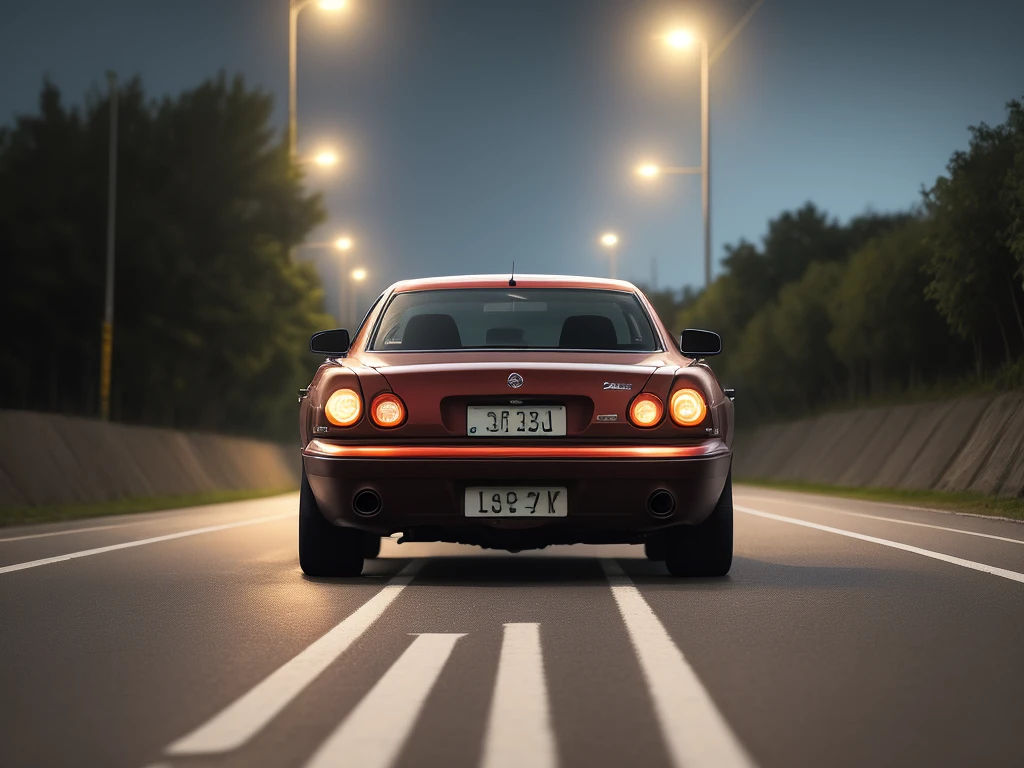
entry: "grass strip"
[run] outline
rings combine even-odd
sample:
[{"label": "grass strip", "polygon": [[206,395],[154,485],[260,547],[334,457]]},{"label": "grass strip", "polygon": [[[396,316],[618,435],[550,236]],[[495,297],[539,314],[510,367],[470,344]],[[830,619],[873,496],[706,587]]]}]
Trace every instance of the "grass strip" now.
[{"label": "grass strip", "polygon": [[16,506],[0,508],[0,527],[110,516],[223,503],[268,497],[296,491],[293,486],[273,489],[253,490],[220,490],[180,496],[125,498],[103,502],[66,504],[39,506]]},{"label": "grass strip", "polygon": [[1024,520],[1024,498],[1014,497],[992,496],[971,492],[958,492],[881,488],[872,487],[866,488],[835,486],[811,483],[752,478],[736,481],[745,485],[788,491],[826,495],[846,498],[912,506],[1017,520]]}]

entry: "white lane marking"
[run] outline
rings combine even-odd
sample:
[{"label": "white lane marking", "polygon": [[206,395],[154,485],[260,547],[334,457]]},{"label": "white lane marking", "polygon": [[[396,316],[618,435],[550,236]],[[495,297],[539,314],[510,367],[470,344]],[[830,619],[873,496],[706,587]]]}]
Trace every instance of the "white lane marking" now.
[{"label": "white lane marking", "polygon": [[996,535],[920,522],[903,520],[879,515],[875,515],[836,508],[821,504],[795,501],[787,499],[775,499],[768,497],[753,497],[754,502],[778,504],[816,509],[852,516],[911,526],[929,528],[961,534],[987,538],[997,540],[1024,545],[1024,540]]},{"label": "white lane marking", "polygon": [[71,560],[94,555],[203,534],[284,519],[297,516],[293,511],[288,513],[263,517],[237,522],[199,528],[170,534],[95,548],[47,558],[0,567],[0,574]]},{"label": "white lane marking", "polygon": [[641,666],[673,765],[680,768],[753,768],[754,764],[717,708],[695,672],[634,584],[615,561],[604,559],[602,564],[616,602]]},{"label": "white lane marking", "polygon": [[484,746],[483,768],[519,768],[524,765],[533,768],[555,768],[557,761],[553,732],[551,726],[547,691],[544,673],[539,623],[506,623]]},{"label": "white lane marking", "polygon": [[306,768],[336,768],[343,765],[361,768],[387,768],[392,765],[409,736],[426,699],[452,652],[456,642],[464,633],[420,634],[348,716],[325,741],[306,764]]},{"label": "white lane marking", "polygon": [[421,561],[413,561],[395,576],[374,596],[328,632],[196,730],[170,745],[166,751],[173,755],[189,755],[228,752],[241,746],[264,727],[372,625],[410,582],[421,565]]},{"label": "white lane marking", "polygon": [[141,524],[142,520],[137,522],[109,525],[87,527],[74,529],[18,536],[4,538],[0,538],[0,543],[26,540],[72,534],[112,529]]},{"label": "white lane marking", "polygon": [[734,505],[735,510],[752,515],[832,533],[913,553],[966,568],[990,574],[1014,581],[1024,583],[1024,574],[993,566],[889,540],[806,521],[753,509],[739,505]]}]

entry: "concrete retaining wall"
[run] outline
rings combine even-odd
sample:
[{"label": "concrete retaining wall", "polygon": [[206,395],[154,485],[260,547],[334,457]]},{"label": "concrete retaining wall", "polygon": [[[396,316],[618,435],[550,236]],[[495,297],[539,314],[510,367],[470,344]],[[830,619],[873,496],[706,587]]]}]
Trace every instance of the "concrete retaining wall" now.
[{"label": "concrete retaining wall", "polygon": [[99,421],[23,411],[0,411],[0,507],[102,502],[125,498],[172,497],[224,490],[273,490],[298,486],[300,466],[298,448],[247,439],[105,423]]},{"label": "concrete retaining wall", "polygon": [[886,487],[928,490],[967,491],[1010,496],[1024,496],[1024,391],[997,395],[968,397],[945,402],[857,410],[761,427],[748,432],[740,430],[735,443],[735,474],[738,478],[786,480],[857,487]]}]

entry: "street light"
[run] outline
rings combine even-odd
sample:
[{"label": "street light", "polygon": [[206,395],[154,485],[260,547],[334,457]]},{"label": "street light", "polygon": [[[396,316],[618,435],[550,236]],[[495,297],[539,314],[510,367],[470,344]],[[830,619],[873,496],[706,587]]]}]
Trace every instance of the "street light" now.
[{"label": "street light", "polygon": [[328,168],[337,165],[340,161],[339,155],[333,149],[324,149],[312,156],[311,161],[315,164],[323,168]]},{"label": "street light", "polygon": [[[297,155],[297,25],[299,13],[314,2],[314,0],[289,0],[289,148],[290,156],[294,159]],[[319,0],[317,4],[320,9],[329,12],[336,12],[345,9],[347,5],[347,0]]]},{"label": "street light", "polygon": [[677,29],[671,31],[664,36],[665,43],[672,47],[678,49],[686,49],[693,45],[696,41],[694,34],[688,30]]},{"label": "street light", "polygon": [[702,167],[667,167],[652,163],[642,163],[635,168],[637,175],[646,180],[654,180],[663,175],[674,175],[697,174],[702,173]]},{"label": "street light", "polygon": [[616,265],[617,247],[620,240],[618,235],[613,232],[606,232],[601,235],[599,241],[602,246],[609,252],[610,260],[610,276],[612,279],[616,278]]},{"label": "street light", "polygon": [[351,250],[354,244],[353,239],[347,235],[343,235],[334,241],[333,245],[337,250],[345,252]]},{"label": "street light", "polygon": [[[705,286],[710,286],[712,273],[711,258],[710,187],[710,127],[709,96],[709,55],[706,37],[697,35],[689,30],[678,29],[670,31],[663,36],[664,44],[676,50],[688,50],[698,43],[700,48],[701,70],[700,78],[701,86],[701,165],[699,169],[675,169],[679,173],[700,173],[702,180],[702,210],[704,230],[704,250]],[[658,172],[651,174],[640,174],[650,178],[657,176]],[[645,166],[649,169],[656,166]]]},{"label": "street light", "polygon": [[352,270],[349,274],[349,320],[348,327],[354,332],[358,319],[356,315],[356,307],[357,301],[358,285],[367,278],[367,269],[359,267]]},{"label": "street light", "polygon": [[109,84],[110,100],[109,150],[108,161],[108,198],[106,244],[106,260],[104,314],[101,336],[100,405],[101,419],[108,422],[110,415],[110,403],[114,312],[115,264],[117,155],[118,145],[118,88],[116,74],[111,70],[107,75]]},{"label": "street light", "polygon": [[677,173],[681,174],[700,173],[702,177],[702,202],[704,229],[705,285],[710,286],[711,277],[710,173],[711,169],[710,146],[710,112],[709,73],[710,65],[715,62],[750,20],[764,1],[755,0],[744,14],[709,56],[707,38],[691,30],[679,28],[671,30],[660,36],[665,45],[674,50],[687,50],[699,44],[701,61],[701,166],[697,168],[686,168],[667,169],[648,162],[637,169],[638,175],[651,180],[662,173]]}]

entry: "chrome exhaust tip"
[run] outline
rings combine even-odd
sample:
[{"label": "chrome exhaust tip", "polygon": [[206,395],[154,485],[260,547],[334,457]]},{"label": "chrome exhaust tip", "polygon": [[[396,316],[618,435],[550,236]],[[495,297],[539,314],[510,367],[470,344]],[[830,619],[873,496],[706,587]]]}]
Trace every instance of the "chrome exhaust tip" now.
[{"label": "chrome exhaust tip", "polygon": [[379,512],[382,506],[382,502],[379,495],[375,490],[365,489],[357,492],[353,499],[353,508],[356,513],[365,517],[373,516]]},{"label": "chrome exhaust tip", "polygon": [[653,492],[649,497],[647,501],[647,511],[652,515],[656,517],[668,517],[675,511],[676,503],[675,498],[671,492],[660,489]]}]

